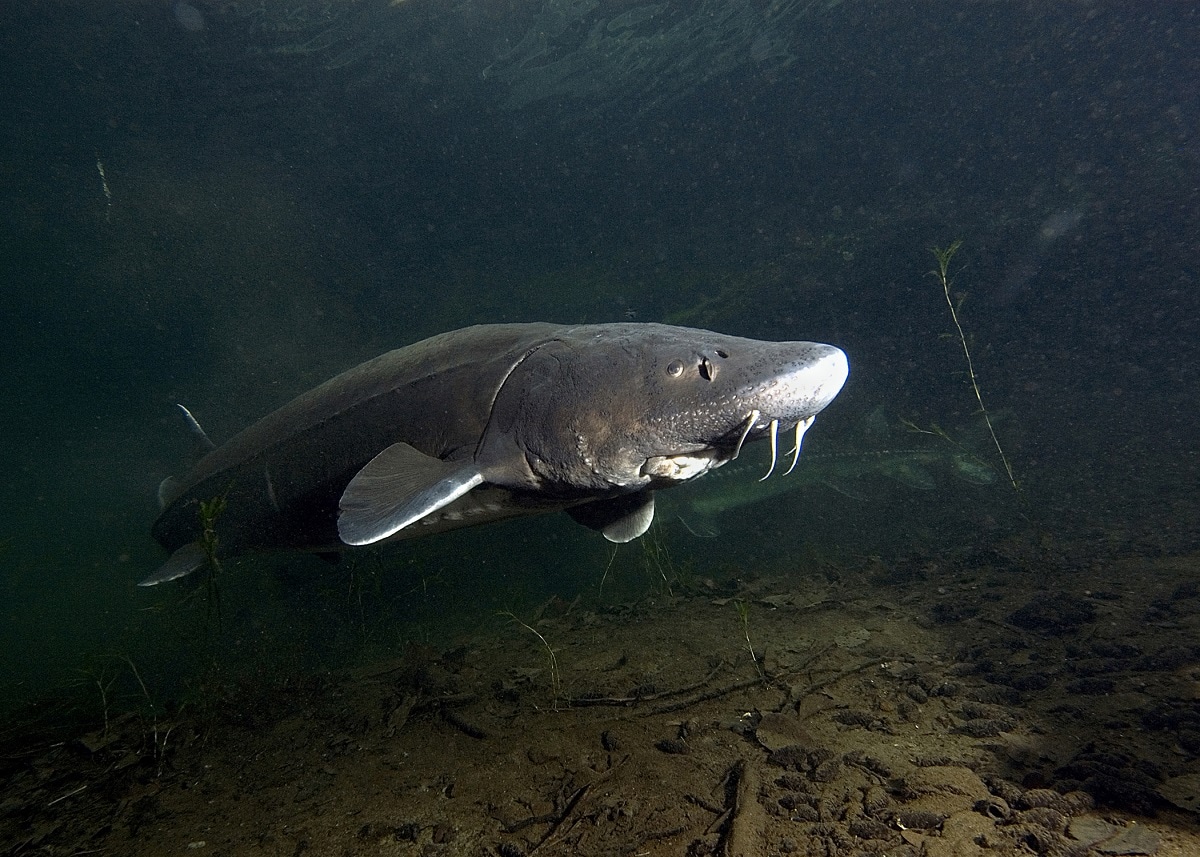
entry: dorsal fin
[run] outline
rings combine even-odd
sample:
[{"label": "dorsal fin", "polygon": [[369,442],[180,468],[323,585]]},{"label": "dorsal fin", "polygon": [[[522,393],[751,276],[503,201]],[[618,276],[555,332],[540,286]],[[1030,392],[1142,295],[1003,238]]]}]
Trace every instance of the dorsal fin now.
[{"label": "dorsal fin", "polygon": [[[189,410],[184,405],[176,403],[176,407],[180,410],[192,440],[192,447],[184,468],[188,471],[202,458],[215,449],[215,445],[209,438],[204,430]],[[158,490],[158,501],[160,509],[164,509],[179,496],[181,492],[179,479],[169,476],[160,483]]]},{"label": "dorsal fin", "polygon": [[197,460],[215,449],[215,445],[186,406],[177,403],[176,407],[180,410],[193,440],[193,454]]}]

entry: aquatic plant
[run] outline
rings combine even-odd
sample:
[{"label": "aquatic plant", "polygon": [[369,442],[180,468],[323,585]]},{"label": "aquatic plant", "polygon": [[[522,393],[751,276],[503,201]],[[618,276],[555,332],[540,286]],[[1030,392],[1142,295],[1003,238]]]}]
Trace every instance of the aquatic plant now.
[{"label": "aquatic plant", "polygon": [[219,623],[221,617],[220,592],[217,583],[217,577],[222,567],[217,551],[219,540],[216,531],[216,522],[227,507],[227,500],[224,494],[199,503],[199,514],[201,525],[200,545],[206,559],[205,590],[207,594],[210,613],[214,611]]},{"label": "aquatic plant", "polygon": [[1013,469],[998,439],[990,416],[983,401],[977,377],[964,331],[958,317],[958,310],[951,296],[951,287],[952,281],[949,274],[949,268],[952,259],[963,243],[961,239],[957,239],[945,248],[930,248],[938,263],[938,269],[932,272],[942,286],[944,294],[964,355],[967,366],[968,377],[985,423],[1013,489],[1020,495],[1021,491],[1015,477]]},{"label": "aquatic plant", "polygon": [[499,615],[506,617],[536,637],[541,643],[546,653],[551,683],[552,697],[551,709],[557,712],[559,700],[562,696],[562,689],[561,676],[557,660],[556,652],[543,635],[535,628],[521,620],[512,611],[500,611]]},{"label": "aquatic plant", "polygon": [[658,578],[657,584],[664,595],[669,596],[673,594],[673,584],[684,583],[685,574],[674,562],[662,538],[660,526],[652,526],[645,536],[639,541],[642,552],[642,564],[647,573]]},{"label": "aquatic plant", "polygon": [[88,681],[96,686],[99,695],[102,715],[102,729],[101,736],[102,740],[107,739],[110,729],[110,692],[113,684],[119,676],[119,672],[110,673],[107,662],[101,662],[96,668],[85,668],[81,670]]},{"label": "aquatic plant", "polygon": [[[129,750],[141,757],[152,758],[161,766],[165,757],[172,726],[161,721],[162,708],[157,704],[133,659],[127,655],[102,655],[93,665],[79,669],[83,677],[82,685],[93,685],[99,694],[101,729],[78,740],[94,752],[115,743],[127,743]],[[140,739],[140,747],[135,745]]]},{"label": "aquatic plant", "polygon": [[[637,543],[640,550],[640,570],[652,580],[646,594],[668,597],[675,595],[676,586],[687,592],[694,587],[694,570],[690,559],[686,559],[681,563],[676,563],[663,537],[664,529],[656,522]],[[606,582],[621,546],[613,544],[601,578],[598,595],[602,599]]]},{"label": "aquatic plant", "polygon": [[759,676],[765,683],[766,675],[755,651],[750,635],[748,627],[749,613],[749,605],[744,599],[735,599],[733,602],[737,611],[741,624],[743,633],[752,661]]}]

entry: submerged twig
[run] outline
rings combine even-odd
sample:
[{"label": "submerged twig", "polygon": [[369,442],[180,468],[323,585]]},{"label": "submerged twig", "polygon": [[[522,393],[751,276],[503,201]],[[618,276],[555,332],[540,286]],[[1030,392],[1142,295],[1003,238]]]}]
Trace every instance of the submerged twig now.
[{"label": "submerged twig", "polygon": [[75,789],[48,802],[45,806],[48,808],[81,792],[88,788],[88,784],[81,785]]},{"label": "submerged twig", "polygon": [[707,684],[726,664],[723,660],[717,664],[704,678],[690,685],[652,693],[632,695],[621,697],[593,697],[569,698],[568,702],[573,706],[626,706],[641,702],[653,701],[668,697],[691,692]]}]

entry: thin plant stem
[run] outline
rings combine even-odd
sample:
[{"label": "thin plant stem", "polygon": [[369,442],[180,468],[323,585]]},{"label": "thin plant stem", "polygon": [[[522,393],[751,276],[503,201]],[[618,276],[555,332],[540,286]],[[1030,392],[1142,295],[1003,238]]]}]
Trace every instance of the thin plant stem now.
[{"label": "thin plant stem", "polygon": [[987,428],[1013,489],[1020,495],[1021,490],[1015,478],[1013,469],[999,441],[988,412],[984,404],[967,341],[951,295],[951,279],[948,274],[951,260],[962,244],[962,239],[957,239],[945,248],[930,248],[938,263],[938,269],[933,272],[942,286],[946,301],[961,344],[967,366],[969,380]]},{"label": "thin plant stem", "polygon": [[762,680],[766,681],[766,676],[762,666],[759,661],[755,652],[750,636],[748,628],[748,622],[749,606],[744,600],[738,599],[734,601],[741,623],[748,650],[757,673]]},{"label": "thin plant stem", "polygon": [[539,639],[546,651],[550,672],[553,697],[552,702],[552,710],[558,711],[558,702],[561,696],[561,679],[555,651],[541,633],[533,627],[516,617],[514,613],[506,611],[500,614],[506,616]]}]

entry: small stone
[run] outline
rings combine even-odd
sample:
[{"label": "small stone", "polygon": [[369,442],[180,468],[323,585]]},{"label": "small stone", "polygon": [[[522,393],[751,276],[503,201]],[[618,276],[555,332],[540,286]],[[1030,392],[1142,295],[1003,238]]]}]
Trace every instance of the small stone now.
[{"label": "small stone", "polygon": [[1094,817],[1080,817],[1072,820],[1068,827],[1068,835],[1101,854],[1110,855],[1156,855],[1162,840],[1157,833],[1138,823],[1123,828]]},{"label": "small stone", "polygon": [[1110,839],[1093,846],[1095,850],[1102,854],[1117,855],[1156,855],[1162,840],[1158,834],[1141,824],[1134,823]]},{"label": "small stone", "polygon": [[663,753],[682,755],[690,753],[690,748],[684,741],[677,739],[660,739],[654,746]]},{"label": "small stone", "polygon": [[1157,792],[1163,798],[1178,807],[1182,809],[1194,812],[1200,811],[1200,773],[1193,773],[1172,778],[1158,785]]},{"label": "small stone", "polygon": [[902,830],[929,830],[940,829],[945,819],[944,815],[930,811],[916,810],[905,810],[898,813],[897,823]]},{"label": "small stone", "polygon": [[1007,617],[1011,623],[1020,627],[1054,636],[1061,636],[1077,630],[1081,625],[1094,621],[1096,617],[1096,608],[1090,601],[1066,592],[1058,592],[1037,597]]},{"label": "small stone", "polygon": [[826,783],[832,782],[840,775],[841,769],[841,763],[836,760],[828,760],[818,765],[811,773],[811,777],[815,782]]},{"label": "small stone", "polygon": [[798,717],[772,712],[765,712],[762,716],[755,730],[755,737],[764,748],[773,751],[790,746],[813,746],[814,740],[808,732],[800,723]]},{"label": "small stone", "polygon": [[1101,819],[1093,817],[1081,817],[1070,820],[1067,831],[1070,837],[1088,846],[1110,838],[1122,829]]}]

